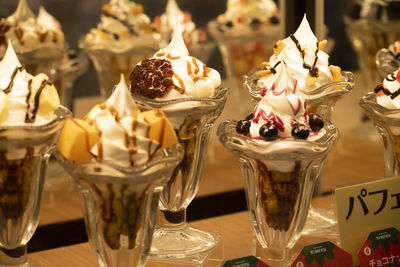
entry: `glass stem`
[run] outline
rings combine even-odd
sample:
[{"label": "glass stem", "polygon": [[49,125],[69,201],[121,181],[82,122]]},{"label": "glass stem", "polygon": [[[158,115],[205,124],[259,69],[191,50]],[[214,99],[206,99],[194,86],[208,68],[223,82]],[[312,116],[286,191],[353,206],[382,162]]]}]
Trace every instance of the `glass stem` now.
[{"label": "glass stem", "polygon": [[23,267],[28,266],[27,259],[27,250],[26,246],[23,246],[12,249],[0,248],[0,266],[8,266]]},{"label": "glass stem", "polygon": [[160,227],[167,228],[171,229],[172,228],[180,229],[185,227],[186,225],[186,209],[185,209],[175,212],[174,212],[166,210],[160,210],[159,213],[159,219],[158,223]]}]

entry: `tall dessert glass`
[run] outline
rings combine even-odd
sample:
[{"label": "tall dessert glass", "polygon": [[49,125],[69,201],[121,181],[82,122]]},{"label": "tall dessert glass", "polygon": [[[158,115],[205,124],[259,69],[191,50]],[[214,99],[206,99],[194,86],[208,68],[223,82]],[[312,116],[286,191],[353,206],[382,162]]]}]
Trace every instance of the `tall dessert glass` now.
[{"label": "tall dessert glass", "polygon": [[[274,47],[274,55],[267,61],[262,63],[259,68],[242,77],[245,85],[253,99],[258,101],[265,88],[269,88],[275,78],[277,72],[281,71],[282,65],[282,61],[287,62],[287,66],[290,73],[297,79],[299,91],[307,104],[307,110],[309,114],[317,114],[321,117],[330,120],[332,115],[333,109],[337,101],[352,90],[354,86],[354,77],[352,73],[347,71],[341,71],[339,67],[333,65],[329,65],[329,56],[324,50],[327,45],[327,40],[319,41],[313,33],[305,16],[295,33],[284,39],[277,42]],[[333,210],[323,209],[318,209],[311,207],[309,214],[309,218],[303,233],[312,233],[328,229],[336,224],[335,214]],[[318,194],[320,188],[316,187],[316,193]]]},{"label": "tall dessert glass", "polygon": [[272,266],[279,266],[287,264],[290,259],[290,251],[300,236],[306,221],[315,184],[323,162],[338,136],[338,130],[326,120],[324,125],[325,134],[318,139],[312,141],[295,139],[278,140],[267,142],[252,139],[236,132],[237,121],[225,121],[218,128],[218,135],[222,144],[240,160],[243,175],[245,179],[245,185],[247,202],[250,212],[255,234],[259,243],[262,248],[259,255],[264,261]]},{"label": "tall dessert glass", "polygon": [[160,191],[183,156],[183,151],[181,145],[175,145],[156,153],[152,159],[143,165],[132,167],[120,167],[107,163],[92,162],[79,164],[64,158],[60,153],[56,153],[58,160],[73,178],[80,190],[84,212],[84,217],[89,240],[95,251],[99,266],[144,266],[150,250],[153,230],[155,225]]},{"label": "tall dessert glass", "polygon": [[27,258],[26,245],[34,233],[38,224],[44,180],[48,160],[63,124],[63,120],[71,114],[65,107],[59,107],[55,112],[56,117],[49,123],[39,126],[0,126],[0,210],[0,223],[2,231],[0,238],[0,266],[27,266]]},{"label": "tall dessert glass", "polygon": [[151,256],[161,258],[181,258],[193,256],[209,252],[218,243],[218,237],[204,231],[187,226],[186,221],[186,210],[198,191],[209,140],[210,136],[210,131],[215,121],[220,115],[225,104],[229,89],[220,87],[215,90],[213,97],[206,98],[199,98],[193,97],[176,99],[172,100],[159,101],[134,95],[136,101],[142,109],[157,108],[162,109],[169,119],[177,134],[179,142],[184,147],[184,157],[182,161],[175,169],[170,179],[160,195],[159,216],[160,219],[157,225],[153,238],[153,243],[151,251]]},{"label": "tall dessert glass", "polygon": [[377,130],[382,140],[384,153],[385,171],[387,177],[396,176],[400,174],[400,109],[388,109],[378,104],[376,100],[376,96],[371,92],[362,97],[359,103],[362,108],[366,111],[368,116],[372,119],[373,123]]}]

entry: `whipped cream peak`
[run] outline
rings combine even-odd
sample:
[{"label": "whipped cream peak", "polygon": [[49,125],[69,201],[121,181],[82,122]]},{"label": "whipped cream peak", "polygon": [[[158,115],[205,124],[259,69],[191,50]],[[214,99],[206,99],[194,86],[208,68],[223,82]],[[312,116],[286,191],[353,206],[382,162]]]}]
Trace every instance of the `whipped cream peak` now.
[{"label": "whipped cream peak", "polygon": [[8,85],[3,84],[5,83],[9,84],[12,75],[15,70],[16,69],[20,68],[22,65],[18,59],[10,40],[8,42],[8,46],[5,54],[3,58],[0,62],[0,88],[3,89]]},{"label": "whipped cream peak", "polygon": [[[171,22],[171,23],[175,20],[177,22],[178,22],[184,19],[184,14],[180,9],[175,0],[168,0],[166,7],[166,13],[171,19],[169,22]],[[172,21],[172,16],[174,16],[174,20],[173,20]],[[173,24],[169,24],[171,25],[169,26],[173,26]]]},{"label": "whipped cream peak", "polygon": [[179,24],[178,24],[174,31],[172,39],[170,43],[164,48],[160,50],[157,54],[162,53],[169,54],[172,56],[180,56],[184,57],[189,55],[189,53],[182,36],[182,29]]},{"label": "whipped cream peak", "polygon": [[293,94],[297,93],[297,81],[290,75],[287,67],[285,62],[282,62],[282,66],[280,72],[276,74],[271,90],[276,93],[276,92],[280,92],[284,91],[287,93],[293,93]]},{"label": "whipped cream peak", "polygon": [[297,89],[297,82],[294,77],[290,74],[286,64],[283,62],[281,67],[274,77],[274,79],[270,88],[264,87],[261,95],[262,98],[255,108],[250,128],[250,135],[254,138],[260,138],[260,129],[266,125],[270,124],[275,128],[277,132],[276,136],[280,138],[289,138],[293,136],[292,129],[301,125],[307,128],[308,126],[308,116],[306,110],[306,105],[304,100]]},{"label": "whipped cream peak", "polygon": [[61,24],[42,6],[39,7],[39,12],[37,18],[37,23],[42,26],[45,27],[49,28],[47,29],[60,30],[61,28]]},{"label": "whipped cream peak", "polygon": [[25,21],[31,19],[35,19],[35,16],[33,12],[28,5],[26,0],[19,0],[19,2],[16,11],[11,15],[14,19],[16,21]]},{"label": "whipped cream peak", "polygon": [[109,107],[114,107],[117,112],[118,112],[119,116],[125,117],[126,116],[132,116],[136,117],[138,115],[139,111],[139,110],[135,102],[131,96],[130,92],[128,88],[123,74],[121,74],[121,78],[120,81],[115,87],[111,95],[106,101],[106,106]]},{"label": "whipped cream peak", "polygon": [[303,46],[307,46],[307,47],[315,49],[316,47],[317,41],[318,41],[311,28],[307,19],[306,14],[304,14],[302,21],[295,33],[293,34],[300,43]]}]

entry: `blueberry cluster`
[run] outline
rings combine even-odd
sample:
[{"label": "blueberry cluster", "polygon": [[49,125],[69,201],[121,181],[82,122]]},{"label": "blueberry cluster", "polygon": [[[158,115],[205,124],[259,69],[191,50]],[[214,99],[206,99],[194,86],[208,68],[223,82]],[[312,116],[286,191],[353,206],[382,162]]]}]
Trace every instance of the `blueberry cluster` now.
[{"label": "blueberry cluster", "polygon": [[[315,114],[309,114],[309,128],[306,124],[296,123],[293,127],[291,133],[294,138],[299,139],[307,139],[310,133],[310,129],[314,132],[318,132],[323,128],[324,124],[322,118]],[[262,139],[266,141],[272,141],[278,137],[278,129],[272,120],[262,125],[259,130],[259,134]],[[253,118],[253,114],[250,114],[246,119],[238,121],[236,128],[237,133],[245,135],[248,135],[250,130],[251,121]]]}]

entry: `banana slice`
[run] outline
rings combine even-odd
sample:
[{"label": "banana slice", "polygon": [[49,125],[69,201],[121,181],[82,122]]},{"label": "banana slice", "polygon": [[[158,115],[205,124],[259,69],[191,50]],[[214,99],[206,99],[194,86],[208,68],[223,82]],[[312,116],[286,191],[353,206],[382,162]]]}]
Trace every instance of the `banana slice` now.
[{"label": "banana slice", "polygon": [[0,92],[0,122],[4,121],[5,119],[8,115],[9,109],[9,104],[8,97],[1,89]]},{"label": "banana slice", "polygon": [[323,50],[325,47],[327,43],[327,40],[323,40],[318,43],[318,48],[319,50]]},{"label": "banana slice", "polygon": [[308,87],[310,87],[314,85],[318,78],[319,77],[314,77],[308,74],[307,79],[306,77],[305,85]]},{"label": "banana slice", "polygon": [[285,43],[284,43],[280,40],[276,42],[273,48],[273,50],[275,55],[279,55],[279,54],[286,45]]},{"label": "banana slice", "polygon": [[338,82],[342,81],[341,68],[339,66],[331,65],[330,64],[329,69],[331,73],[333,78],[333,82]]},{"label": "banana slice", "polygon": [[[53,84],[49,82],[49,77],[45,74],[41,73],[31,78],[31,92],[30,101],[32,106],[38,104],[38,112],[43,113],[48,113],[52,112],[58,108],[60,104],[60,99],[58,95],[57,91]],[[38,103],[35,103],[37,97],[39,97]]]}]

